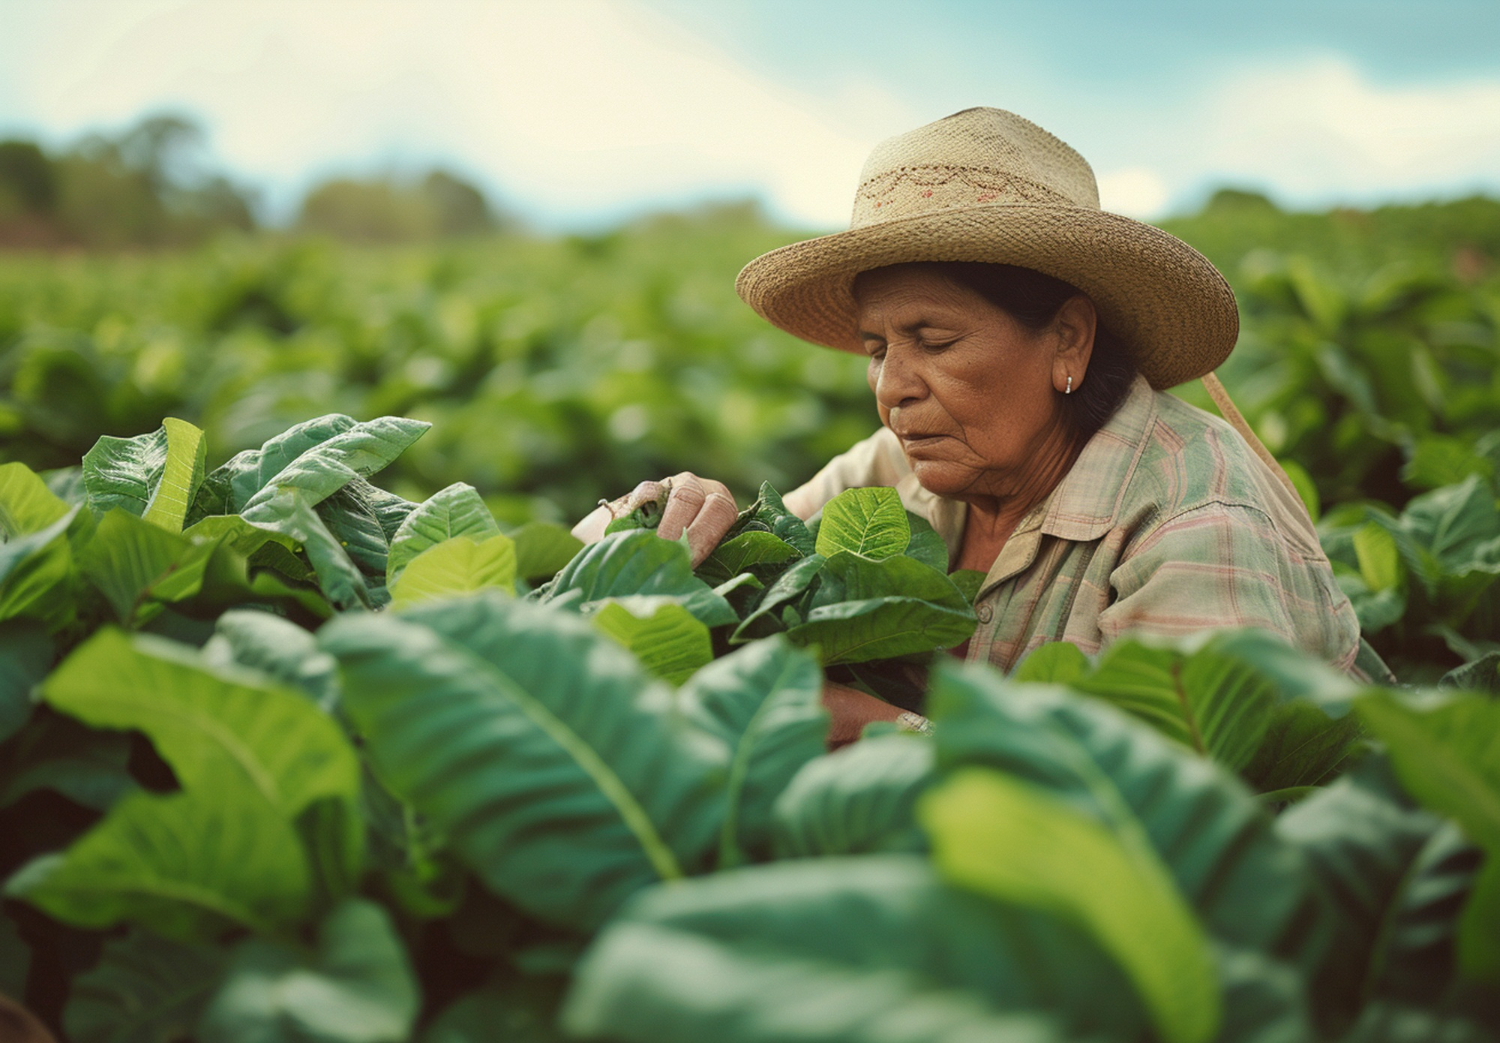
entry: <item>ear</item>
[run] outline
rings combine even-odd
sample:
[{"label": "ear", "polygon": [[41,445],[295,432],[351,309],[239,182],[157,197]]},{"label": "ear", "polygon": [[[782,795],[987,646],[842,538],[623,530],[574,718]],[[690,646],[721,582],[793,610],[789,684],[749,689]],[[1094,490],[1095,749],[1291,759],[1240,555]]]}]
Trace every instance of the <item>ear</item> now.
[{"label": "ear", "polygon": [[1097,314],[1092,301],[1084,294],[1077,294],[1065,302],[1060,308],[1049,331],[1054,339],[1054,353],[1052,379],[1055,389],[1064,394],[1071,376],[1071,387],[1075,392],[1081,386],[1085,378],[1094,342],[1097,325]]}]

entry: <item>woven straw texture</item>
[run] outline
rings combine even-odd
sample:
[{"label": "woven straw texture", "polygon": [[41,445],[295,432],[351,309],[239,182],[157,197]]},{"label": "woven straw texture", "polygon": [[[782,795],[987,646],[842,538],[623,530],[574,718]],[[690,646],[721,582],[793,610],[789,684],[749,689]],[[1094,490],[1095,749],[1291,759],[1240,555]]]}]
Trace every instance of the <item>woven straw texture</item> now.
[{"label": "woven straw texture", "polygon": [[1212,372],[1232,350],[1238,333],[1238,313],[1231,288],[1209,261],[1186,243],[1152,226],[1101,210],[1093,170],[1079,154],[1035,124],[1002,109],[969,109],[884,142],[873,151],[861,175],[849,230],[782,247],[753,260],[740,274],[736,289],[748,304],[774,325],[816,344],[861,354],[852,281],[861,271],[912,261],[974,261],[1025,266],[1071,283],[1093,299],[1101,319],[1130,349],[1140,372],[1159,390]]}]

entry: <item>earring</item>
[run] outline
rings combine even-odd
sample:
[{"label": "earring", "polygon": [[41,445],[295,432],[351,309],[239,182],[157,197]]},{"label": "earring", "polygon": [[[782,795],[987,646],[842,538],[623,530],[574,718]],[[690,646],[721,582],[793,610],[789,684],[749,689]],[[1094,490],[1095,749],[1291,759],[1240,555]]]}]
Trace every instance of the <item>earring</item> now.
[{"label": "earring", "polygon": [[1064,394],[1071,394],[1072,386],[1072,379],[1071,375],[1068,375],[1066,388]]}]

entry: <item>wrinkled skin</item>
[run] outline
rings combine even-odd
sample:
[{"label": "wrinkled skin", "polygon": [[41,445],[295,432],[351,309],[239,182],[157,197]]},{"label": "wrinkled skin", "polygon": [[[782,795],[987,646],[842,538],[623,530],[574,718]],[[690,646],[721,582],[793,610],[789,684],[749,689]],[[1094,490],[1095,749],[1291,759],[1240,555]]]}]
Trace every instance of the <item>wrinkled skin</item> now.
[{"label": "wrinkled skin", "polygon": [[[1096,322],[1093,304],[1083,295],[1067,301],[1047,329],[1032,331],[975,292],[926,269],[899,266],[862,275],[857,287],[860,338],[869,357],[867,376],[882,423],[900,438],[905,456],[925,489],[969,504],[961,557],[954,567],[987,571],[1018,522],[1053,489],[1074,463],[1081,446],[1073,444],[1061,419],[1060,399],[1069,385],[1078,390],[1086,376]],[[695,567],[712,551],[737,518],[736,504],[725,485],[684,472],[662,482],[644,482],[629,494],[591,513],[573,531],[585,543],[600,539],[610,519],[660,495],[664,483],[671,482],[670,496],[657,534],[674,540],[686,532]],[[900,709],[854,689],[827,683],[823,700],[831,715],[830,748],[855,740],[868,722],[896,719]],[[805,519],[818,507],[800,488],[784,497],[787,507]]]}]

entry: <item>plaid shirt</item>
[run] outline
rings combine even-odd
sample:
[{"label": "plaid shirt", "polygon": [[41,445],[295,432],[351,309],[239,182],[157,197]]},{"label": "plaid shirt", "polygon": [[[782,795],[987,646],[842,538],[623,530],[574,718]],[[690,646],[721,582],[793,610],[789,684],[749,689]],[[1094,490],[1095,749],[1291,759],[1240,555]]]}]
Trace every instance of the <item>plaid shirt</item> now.
[{"label": "plaid shirt", "polygon": [[[1338,587],[1305,508],[1264,465],[1227,423],[1168,394],[1154,391],[1138,376],[1116,414],[1087,443],[1075,464],[1050,495],[1021,521],[989,570],[975,604],[980,625],[968,647],[969,660],[986,660],[1006,671],[1044,642],[1067,640],[1091,655],[1122,635],[1178,636],[1214,627],[1253,626],[1269,630],[1338,668],[1353,673],[1361,635],[1352,606]],[[907,464],[896,436],[884,428],[827,464],[805,487],[819,506],[851,486],[895,486],[909,510],[928,519],[945,540],[955,561],[962,542],[967,505],[922,489]]]}]

